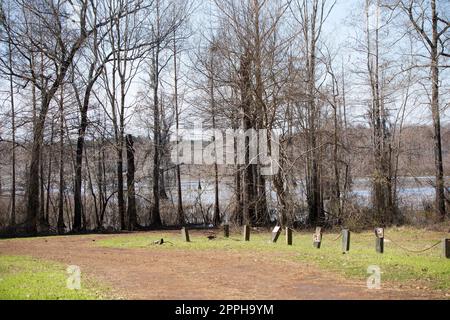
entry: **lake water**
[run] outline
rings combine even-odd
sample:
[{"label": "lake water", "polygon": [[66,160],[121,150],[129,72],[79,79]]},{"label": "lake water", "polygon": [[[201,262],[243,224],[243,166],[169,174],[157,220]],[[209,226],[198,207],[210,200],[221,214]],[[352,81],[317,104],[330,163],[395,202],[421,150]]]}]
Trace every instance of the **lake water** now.
[{"label": "lake water", "polygon": [[[435,191],[433,185],[434,177],[420,177],[416,178],[406,177],[401,177],[398,182],[398,193],[399,201],[402,206],[408,206],[415,209],[422,209],[424,202],[434,201]],[[194,204],[199,201],[206,205],[214,204],[214,182],[200,179],[201,190],[199,187],[199,180],[182,181],[183,198],[183,202],[187,204]],[[354,180],[352,194],[361,205],[370,205],[371,189],[370,178],[359,178]],[[228,204],[230,200],[234,197],[233,182],[228,181],[226,182],[221,182],[219,188],[219,198],[222,203]],[[270,182],[267,186],[267,193],[269,197],[269,202],[276,203],[276,194]],[[295,190],[298,198],[305,199],[304,191],[302,187],[302,183],[299,181],[298,186]],[[169,197],[176,203],[176,188],[168,188]],[[446,182],[450,181],[450,177],[446,177]]]}]

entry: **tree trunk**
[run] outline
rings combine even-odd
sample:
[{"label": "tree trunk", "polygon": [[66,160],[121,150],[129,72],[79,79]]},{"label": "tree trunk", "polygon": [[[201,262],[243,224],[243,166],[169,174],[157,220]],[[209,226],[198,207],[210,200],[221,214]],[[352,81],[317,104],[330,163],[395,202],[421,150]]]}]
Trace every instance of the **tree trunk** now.
[{"label": "tree trunk", "polygon": [[234,221],[239,225],[243,225],[243,212],[242,189],[242,170],[241,166],[238,162],[238,148],[237,137],[233,137],[234,154],[235,170],[235,198],[236,198],[235,202],[234,213]]},{"label": "tree trunk", "polygon": [[40,170],[39,179],[39,189],[40,187],[39,193],[40,201],[39,201],[38,232],[45,232],[45,208],[45,189],[44,182],[45,184],[44,167],[44,152],[45,148],[43,146],[40,155],[40,161],[39,172]]},{"label": "tree trunk", "polygon": [[431,78],[432,82],[431,95],[432,93],[431,101],[431,105],[434,133],[433,137],[434,145],[434,156],[436,177],[435,205],[437,214],[441,217],[442,221],[446,215],[443,168],[442,155],[441,129],[440,120],[439,95],[439,80],[438,57],[438,34],[437,23],[436,0],[431,0],[432,14],[432,34],[431,61]]},{"label": "tree trunk", "polygon": [[87,127],[87,116],[82,115],[81,120],[77,142],[76,154],[75,175],[74,205],[74,213],[73,230],[76,232],[82,230],[82,199],[81,195],[82,183],[82,173],[83,157],[86,127]]},{"label": "tree trunk", "polygon": [[117,183],[118,197],[117,195],[118,201],[118,207],[120,222],[120,227],[121,231],[126,229],[125,213],[124,186],[123,171],[123,146],[121,142],[119,142],[119,144],[117,152],[117,163],[116,161],[117,169]]},{"label": "tree trunk", "polygon": [[214,74],[214,48],[212,48],[210,54],[210,70],[209,83],[210,105],[212,116],[213,141],[214,145],[214,180],[214,202],[213,219],[213,223],[215,226],[219,226],[221,221],[220,215],[219,192],[219,186],[218,161],[217,155],[215,134],[216,124],[216,108],[214,92],[215,91]]},{"label": "tree trunk", "polygon": [[136,208],[135,185],[135,156],[134,143],[132,135],[127,135],[126,138],[127,162],[127,188],[128,204],[127,208],[128,224],[128,230],[132,231],[137,228],[137,212]]},{"label": "tree trunk", "polygon": [[160,147],[160,120],[159,99],[158,95],[159,83],[159,55],[160,45],[159,42],[154,49],[153,64],[153,116],[154,120],[153,127],[154,159],[153,157],[153,203],[150,216],[150,225],[154,227],[160,227],[162,224],[160,213],[160,158],[161,154]]},{"label": "tree trunk", "polygon": [[[308,43],[307,69],[308,75],[307,74],[308,109],[308,127],[307,134],[309,161],[307,172],[309,176],[307,186],[307,193],[309,212],[309,223],[313,226],[321,225],[324,219],[320,181],[320,173],[319,156],[317,140],[317,128],[319,124],[319,107],[316,102],[316,56],[317,34],[316,23],[319,12],[317,6],[313,6],[313,10],[311,13],[310,31],[309,33],[310,39],[307,39]],[[319,24],[319,29],[322,27]],[[305,31],[308,35],[308,30]]]},{"label": "tree trunk", "polygon": [[31,152],[31,160],[28,175],[27,198],[26,208],[27,216],[25,224],[25,230],[28,234],[33,235],[37,233],[38,229],[38,222],[41,223],[41,221],[38,221],[39,213],[41,208],[40,203],[40,182],[41,152],[43,141],[44,128],[49,102],[48,98],[44,97],[39,115],[36,119],[33,134],[33,142]]},{"label": "tree trunk", "polygon": [[[255,188],[253,171],[254,173],[254,165],[249,163],[251,162],[250,155],[250,141],[249,137],[245,137],[244,147],[245,157],[245,167],[243,170],[244,179],[243,177],[243,219],[244,224],[250,224],[255,222],[255,193],[254,195]],[[251,83],[250,64],[249,50],[241,57],[240,73],[241,89],[241,119],[242,129],[245,133],[247,130],[252,128],[251,115]]]},{"label": "tree trunk", "polygon": [[65,187],[64,174],[64,109],[63,92],[61,92],[60,105],[60,138],[59,149],[60,147],[59,154],[59,188],[58,207],[58,211],[57,228],[58,234],[62,234],[65,232],[64,213],[64,191]]},{"label": "tree trunk", "polygon": [[[179,128],[179,116],[178,93],[178,83],[177,54],[177,50],[175,32],[174,33],[174,41],[173,45],[174,57],[174,90],[175,110],[175,114],[176,130],[177,138],[178,140]],[[181,170],[180,166],[177,160],[176,171],[177,195],[177,223],[182,226],[185,222],[183,206],[182,194],[181,179]],[[178,151],[177,154],[178,156]]]},{"label": "tree trunk", "polygon": [[44,220],[45,220],[48,225],[49,223],[49,218],[50,206],[51,196],[52,190],[51,192],[52,183],[53,151],[53,147],[55,131],[54,128],[54,122],[52,122],[51,127],[51,135],[49,149],[48,156],[47,177],[46,199],[45,205]]},{"label": "tree trunk", "polygon": [[[12,138],[12,170],[11,193],[11,204],[10,221],[10,225],[14,230],[16,222],[16,135],[15,112],[14,90],[13,83],[13,77],[11,74],[9,78],[10,92],[11,114]],[[11,39],[9,39],[8,44],[8,54],[9,66],[12,70],[12,54]],[[10,10],[8,10],[8,15],[10,15]]]},{"label": "tree trunk", "polygon": [[[91,92],[93,87],[94,81],[91,81],[86,88],[83,101],[83,104],[80,109],[80,124],[78,130],[78,134],[76,151],[75,170],[75,179],[74,202],[74,218],[73,227],[74,231],[78,231],[83,230],[82,223],[82,198],[81,196],[82,180],[83,156],[85,144],[85,137],[88,125],[88,117],[89,101]],[[91,68],[92,71],[92,65]]]}]

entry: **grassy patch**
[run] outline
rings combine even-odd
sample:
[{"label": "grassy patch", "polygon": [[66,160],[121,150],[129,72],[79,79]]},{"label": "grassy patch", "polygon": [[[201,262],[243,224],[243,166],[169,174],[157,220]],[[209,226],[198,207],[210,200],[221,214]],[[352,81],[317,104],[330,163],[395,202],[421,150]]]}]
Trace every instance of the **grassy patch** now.
[{"label": "grassy patch", "polygon": [[91,281],[82,275],[80,290],[71,290],[67,288],[66,283],[68,277],[65,266],[55,263],[22,256],[6,256],[0,255],[0,300],[42,300],[46,299],[51,300],[58,300],[60,299],[71,300],[100,299],[106,296],[107,289],[102,287]]},{"label": "grassy patch", "polygon": [[[399,247],[399,245],[409,250],[419,250],[426,249],[445,237],[450,237],[445,233],[401,227],[386,230],[385,254],[379,254],[375,252],[375,240],[372,232],[351,233],[351,246],[349,254],[341,254],[341,239],[333,241],[339,234],[324,234],[321,250],[312,247],[312,234],[294,232],[294,246],[287,246],[282,234],[276,244],[270,243],[270,233],[260,233],[252,234],[250,242],[242,241],[241,235],[233,235],[228,239],[219,237],[214,240],[208,240],[205,235],[197,232],[191,233],[191,243],[183,242],[179,233],[167,232],[135,235],[117,236],[98,241],[96,245],[118,248],[146,248],[150,250],[223,250],[257,252],[277,252],[286,253],[289,258],[314,264],[324,270],[328,270],[359,279],[364,279],[368,278],[367,269],[369,265],[378,265],[382,272],[382,281],[390,281],[411,286],[423,286],[435,289],[450,290],[450,259],[441,258],[442,249],[441,244],[423,253],[413,253]],[[151,244],[156,240],[162,238],[170,243],[161,246]]]}]

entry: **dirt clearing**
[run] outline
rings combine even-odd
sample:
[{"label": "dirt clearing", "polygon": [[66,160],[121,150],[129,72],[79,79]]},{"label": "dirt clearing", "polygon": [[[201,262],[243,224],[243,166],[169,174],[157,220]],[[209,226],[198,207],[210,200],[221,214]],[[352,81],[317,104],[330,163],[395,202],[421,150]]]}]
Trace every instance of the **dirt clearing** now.
[{"label": "dirt clearing", "polygon": [[[269,252],[202,250],[179,250],[175,248],[166,250],[102,248],[95,244],[99,240],[112,237],[128,237],[124,235],[89,235],[10,240],[0,240],[0,255],[24,255],[80,266],[82,273],[100,281],[111,287],[116,297],[127,299],[310,299],[432,299],[447,298],[442,293],[417,289],[413,287],[385,285],[379,290],[368,290],[365,281],[350,280],[315,268],[307,262],[293,261]],[[150,239],[158,239],[158,232],[139,233],[148,235]]]}]

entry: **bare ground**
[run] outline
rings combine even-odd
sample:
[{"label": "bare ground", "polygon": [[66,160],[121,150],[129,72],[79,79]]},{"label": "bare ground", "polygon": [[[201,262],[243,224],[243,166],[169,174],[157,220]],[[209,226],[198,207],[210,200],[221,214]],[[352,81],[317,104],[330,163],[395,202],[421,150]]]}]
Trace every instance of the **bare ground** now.
[{"label": "bare ground", "polygon": [[104,283],[112,288],[114,297],[129,299],[305,299],[435,299],[446,298],[442,293],[384,284],[381,290],[368,290],[364,281],[351,280],[315,268],[306,262],[298,262],[274,256],[270,253],[262,253],[201,250],[160,250],[103,248],[95,245],[95,241],[113,236],[101,235],[44,238],[37,238],[32,241],[22,240],[14,240],[0,241],[0,255],[26,255],[59,262],[69,265],[79,265],[84,274]]}]

